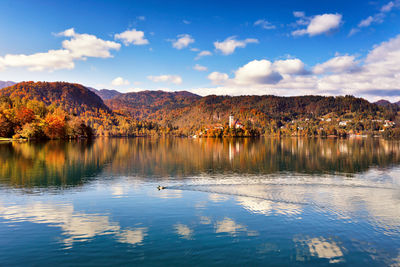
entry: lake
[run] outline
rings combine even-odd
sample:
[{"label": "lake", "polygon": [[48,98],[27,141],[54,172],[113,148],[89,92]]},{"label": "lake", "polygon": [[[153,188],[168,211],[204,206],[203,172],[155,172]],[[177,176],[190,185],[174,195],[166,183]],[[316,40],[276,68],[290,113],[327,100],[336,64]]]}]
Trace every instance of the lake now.
[{"label": "lake", "polygon": [[[96,266],[135,265],[157,266],[228,265],[248,266],[267,265],[309,265],[400,266],[400,142],[380,139],[308,139],[304,138],[216,139],[145,138],[115,139],[104,138],[90,141],[31,143],[0,143],[0,266],[67,266],[92,265]],[[165,186],[165,190],[158,190],[157,185]]]}]

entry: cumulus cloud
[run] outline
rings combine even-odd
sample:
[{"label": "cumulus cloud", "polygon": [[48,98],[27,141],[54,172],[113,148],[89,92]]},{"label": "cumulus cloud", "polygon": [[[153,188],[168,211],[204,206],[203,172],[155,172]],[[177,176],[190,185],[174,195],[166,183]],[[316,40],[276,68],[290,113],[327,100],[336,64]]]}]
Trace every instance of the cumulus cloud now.
[{"label": "cumulus cloud", "polygon": [[177,75],[161,75],[157,76],[147,76],[148,79],[154,82],[158,82],[156,83],[162,82],[166,83],[181,84],[183,81],[181,77]]},{"label": "cumulus cloud", "polygon": [[72,56],[76,58],[92,57],[96,57],[105,58],[112,57],[110,50],[119,50],[121,46],[120,44],[112,41],[108,41],[100,39],[93,35],[87,34],[83,34],[75,33],[74,29],[72,28],[59,34],[60,36],[73,37],[69,40],[64,40],[62,43],[62,47],[67,50],[71,52]]},{"label": "cumulus cloud", "polygon": [[122,78],[122,77],[118,77],[116,78],[110,83],[114,86],[118,86],[129,85],[130,83],[129,81]]},{"label": "cumulus cloud", "polygon": [[[304,29],[299,29],[292,32],[293,37],[294,36],[300,36],[308,34],[309,36],[313,36],[328,33],[332,31],[333,30],[338,28],[342,22],[342,16],[343,15],[335,13],[337,14],[327,14],[317,15],[308,20],[300,20],[303,22],[308,26]],[[300,24],[302,23],[297,23]]]},{"label": "cumulus cloud", "polygon": [[209,69],[207,67],[197,64],[193,67],[194,70],[201,71],[206,71]]},{"label": "cumulus cloud", "polygon": [[55,35],[59,36],[66,37],[71,39],[62,41],[62,49],[54,50],[27,55],[23,54],[8,54],[2,57],[0,55],[0,69],[5,69],[9,67],[25,67],[30,71],[42,71],[46,70],[51,71],[62,69],[73,69],[75,65],[74,61],[79,60],[85,60],[89,57],[106,58],[112,57],[110,50],[119,50],[121,45],[115,42],[103,40],[93,35],[76,33],[74,29],[71,28]]},{"label": "cumulus cloud", "polygon": [[299,59],[296,58],[294,59],[279,60],[274,62],[273,65],[276,71],[283,74],[308,74],[308,72],[305,68],[305,64]]},{"label": "cumulus cloud", "polygon": [[233,53],[234,52],[236,48],[243,48],[248,44],[252,43],[256,43],[260,42],[256,39],[252,38],[248,38],[244,40],[236,40],[236,36],[231,36],[221,42],[215,41],[217,42],[214,42],[215,49],[221,52],[221,53],[225,55],[229,55]]},{"label": "cumulus cloud", "polygon": [[261,60],[254,60],[237,69],[233,78],[229,80],[229,75],[225,73],[215,72],[211,73],[207,78],[214,84],[221,85],[242,86],[247,85],[251,86],[266,85],[271,85],[279,83],[283,79],[285,75],[303,75],[308,73],[305,68],[304,64],[301,60],[297,59],[278,60],[278,61],[273,62],[263,59]]},{"label": "cumulus cloud", "polygon": [[72,69],[75,67],[74,58],[69,50],[60,50],[49,50],[48,52],[31,54],[32,55],[16,54],[8,54],[3,57],[0,57],[0,69],[5,69],[9,67],[27,67],[29,71],[42,71],[47,70],[52,71],[60,69]]},{"label": "cumulus cloud", "polygon": [[228,74],[224,73],[217,72],[213,72],[209,74],[207,78],[214,84],[218,85],[219,84],[224,84],[229,78]]},{"label": "cumulus cloud", "polygon": [[351,29],[349,36],[353,35],[358,32],[363,28],[369,27],[370,25],[383,23],[387,13],[391,11],[395,8],[396,8],[400,7],[400,0],[394,0],[396,1],[391,1],[381,7],[379,12],[360,21],[357,27]]},{"label": "cumulus cloud", "polygon": [[264,19],[260,19],[255,22],[254,21],[254,26],[259,26],[264,29],[270,30],[271,29],[276,29],[276,26],[272,24],[268,21]]},{"label": "cumulus cloud", "polygon": [[211,56],[212,54],[213,53],[207,50],[202,50],[204,51],[199,52],[196,57],[195,60],[197,60],[201,58],[202,57],[207,56]]},{"label": "cumulus cloud", "polygon": [[342,73],[354,71],[358,69],[359,69],[359,67],[358,63],[355,59],[355,56],[343,55],[345,56],[337,56],[323,63],[319,64],[318,64],[313,68],[313,72],[316,74],[321,74],[330,72],[335,73]]},{"label": "cumulus cloud", "polygon": [[238,84],[275,84],[282,80],[283,78],[280,73],[274,70],[273,65],[270,61],[266,60],[253,60],[237,70],[235,74],[234,82]]},{"label": "cumulus cloud", "polygon": [[172,42],[172,46],[177,49],[180,50],[189,46],[190,44],[195,42],[195,40],[188,34],[181,34],[177,36],[177,38],[178,39],[170,40]]},{"label": "cumulus cloud", "polygon": [[127,30],[121,33],[113,35],[116,40],[120,40],[125,44],[123,45],[127,46],[131,44],[136,45],[144,45],[149,44],[149,41],[148,40],[144,38],[144,32],[142,31],[138,31],[135,29],[131,29],[133,30]]},{"label": "cumulus cloud", "polygon": [[202,95],[211,94],[234,95],[253,94],[302,95],[306,94],[339,95],[351,94],[363,97],[375,101],[383,97],[387,97],[394,101],[400,101],[400,34],[394,38],[373,47],[365,58],[361,58],[351,55],[336,55],[327,61],[314,65],[311,72],[306,70],[303,62],[299,59],[280,60],[272,62],[265,59],[252,61],[238,68],[231,77],[226,73],[214,72],[207,77],[213,84],[220,87],[198,88],[191,91]]}]

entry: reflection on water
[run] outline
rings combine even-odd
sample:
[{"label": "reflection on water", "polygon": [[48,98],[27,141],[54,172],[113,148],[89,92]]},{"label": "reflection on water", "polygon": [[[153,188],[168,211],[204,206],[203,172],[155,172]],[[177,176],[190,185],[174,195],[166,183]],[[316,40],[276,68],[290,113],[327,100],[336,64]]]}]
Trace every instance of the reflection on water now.
[{"label": "reflection on water", "polygon": [[314,238],[308,238],[304,239],[298,238],[293,239],[297,246],[297,260],[301,261],[305,261],[307,256],[314,256],[320,258],[329,259],[329,263],[338,263],[344,261],[343,256],[344,255],[342,251],[345,248],[341,248],[336,242],[331,240],[327,240],[322,237],[316,237]]},{"label": "reflection on water", "polygon": [[22,205],[17,205],[3,206],[0,202],[0,216],[4,219],[14,222],[22,222],[27,221],[42,224],[47,224],[53,227],[60,227],[65,237],[62,241],[68,249],[75,242],[82,242],[99,235],[114,234],[119,242],[133,244],[140,244],[146,235],[147,228],[126,229],[122,230],[120,226],[115,222],[111,222],[108,216],[103,214],[87,214],[75,211],[72,204],[60,203],[50,203],[35,202]]},{"label": "reflection on water", "polygon": [[138,138],[134,139],[96,139],[94,143],[80,142],[49,142],[41,144],[33,143],[14,143],[0,144],[0,183],[25,187],[36,186],[60,186],[79,185],[102,171],[109,175],[120,175],[135,176],[143,179],[164,177],[183,178],[192,176],[234,173],[258,175],[262,174],[289,173],[323,174],[330,173],[340,173],[351,174],[363,172],[375,167],[386,168],[398,165],[400,161],[400,143],[395,141],[388,141],[380,139],[355,139],[339,140],[286,138],[280,139],[235,139],[231,140],[223,139],[151,139]]},{"label": "reflection on water", "polygon": [[[90,142],[11,143],[0,144],[0,249],[0,261],[6,265],[76,265],[84,258],[93,265],[157,265],[161,262],[166,265],[282,265],[305,264],[388,265],[399,266],[400,260],[400,142],[377,139],[325,140],[321,139],[242,139],[230,140],[208,139],[100,139]],[[159,184],[167,187],[163,190],[156,190]]]}]

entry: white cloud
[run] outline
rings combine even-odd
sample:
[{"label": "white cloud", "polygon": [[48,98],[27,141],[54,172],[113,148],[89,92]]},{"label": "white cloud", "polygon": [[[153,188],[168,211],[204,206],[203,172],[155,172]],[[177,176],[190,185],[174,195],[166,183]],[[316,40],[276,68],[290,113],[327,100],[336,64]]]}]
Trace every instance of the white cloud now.
[{"label": "white cloud", "polygon": [[267,60],[253,60],[237,70],[235,73],[234,83],[239,84],[244,84],[242,85],[251,84],[274,84],[279,82],[283,77],[278,72],[274,70],[271,62]]},{"label": "white cloud", "polygon": [[299,59],[296,58],[294,59],[279,60],[274,62],[273,65],[276,71],[283,74],[306,74],[308,73],[305,68],[305,64]]},{"label": "white cloud", "polygon": [[294,17],[300,18],[305,17],[305,12],[301,11],[294,11],[293,13]]},{"label": "white cloud", "polygon": [[75,33],[73,27],[59,34],[60,36],[73,37],[69,40],[64,40],[61,46],[71,52],[72,56],[76,58],[95,57],[105,58],[112,57],[110,50],[119,50],[121,46],[120,44],[112,41],[106,41],[96,37],[97,36],[86,34],[81,34]]},{"label": "white cloud", "polygon": [[254,60],[237,69],[234,78],[229,79],[229,75],[225,73],[215,72],[211,73],[208,78],[213,84],[220,85],[240,86],[249,85],[251,86],[256,85],[271,85],[279,83],[283,79],[285,75],[301,75],[308,74],[302,61],[298,59],[279,60],[274,62],[263,59],[261,60]]},{"label": "white cloud", "polygon": [[122,78],[122,77],[118,77],[116,78],[110,83],[114,86],[118,86],[129,85],[130,83],[129,81]]},{"label": "white cloud", "polygon": [[207,56],[211,56],[212,54],[213,53],[207,50],[202,50],[204,51],[199,52],[196,57],[195,60],[197,60],[201,58],[202,57]]},{"label": "white cloud", "polygon": [[374,20],[375,19],[371,16],[369,16],[369,17],[361,21],[358,25],[358,27],[368,27]]},{"label": "white cloud", "polygon": [[114,38],[118,40],[122,40],[122,41],[126,47],[127,46],[131,44],[138,45],[144,45],[149,44],[149,41],[148,40],[144,38],[144,32],[142,31],[138,31],[135,29],[131,29],[133,30],[127,30],[121,33],[117,34],[115,34]]},{"label": "white cloud", "polygon": [[323,63],[319,64],[318,64],[313,68],[313,72],[316,74],[321,74],[329,72],[336,73],[342,73],[354,71],[358,69],[359,67],[358,63],[355,59],[355,56],[343,55],[345,56],[337,56]]},{"label": "white cloud", "polygon": [[55,35],[71,38],[68,40],[63,40],[62,45],[63,49],[53,50],[28,55],[22,54],[8,54],[3,57],[0,57],[0,69],[5,69],[9,67],[25,67],[30,71],[42,71],[46,70],[51,71],[62,69],[73,69],[75,66],[74,60],[85,60],[89,57],[107,58],[112,57],[110,50],[119,50],[121,45],[115,42],[102,40],[93,35],[76,33],[74,29],[71,28]]},{"label": "white cloud", "polygon": [[201,71],[206,71],[209,69],[207,67],[199,65],[200,64],[196,64],[193,68],[194,70]]},{"label": "white cloud", "polygon": [[185,20],[182,21],[183,23],[189,25],[187,24],[191,24],[191,21]]},{"label": "white cloud", "polygon": [[[383,6],[382,5],[381,12],[389,12],[391,11],[393,7],[395,7],[396,4],[392,1],[390,1],[390,2]],[[396,1],[398,6],[399,2],[399,1]]]},{"label": "white cloud", "polygon": [[337,29],[340,25],[342,21],[342,16],[343,15],[335,13],[337,14],[327,14],[317,15],[311,18],[307,27],[308,28],[296,30],[292,32],[293,37],[294,36],[299,36],[307,34],[310,36],[313,36],[331,32],[332,30]]},{"label": "white cloud", "polygon": [[229,78],[228,74],[224,73],[217,72],[213,72],[209,74],[207,78],[214,84],[222,84],[226,82]]},{"label": "white cloud", "polygon": [[147,76],[148,79],[154,82],[163,82],[177,84],[181,84],[183,81],[181,77],[177,75],[161,75],[157,76]]},{"label": "white cloud", "polygon": [[254,60],[237,69],[231,79],[227,73],[215,72],[211,73],[207,78],[215,85],[220,87],[198,88],[191,91],[202,95],[211,94],[234,95],[253,94],[257,95],[264,94],[291,95],[317,94],[328,95],[341,95],[350,94],[368,98],[373,102],[384,97],[396,101],[400,101],[400,34],[394,38],[373,47],[366,57],[361,58],[351,55],[338,55],[322,63],[314,65],[312,74],[306,70],[303,63],[298,59],[279,60],[274,62],[266,60]]},{"label": "white cloud", "polygon": [[272,29],[276,29],[276,26],[267,21],[268,20],[262,19],[260,19],[255,22],[254,21],[254,26],[259,26],[263,28],[264,29],[268,29],[266,30]]},{"label": "white cloud", "polygon": [[360,21],[360,22],[357,26],[357,27],[351,29],[349,36],[353,35],[358,32],[363,28],[369,27],[370,25],[383,23],[387,13],[393,10],[393,8],[397,8],[400,7],[400,0],[394,0],[396,1],[391,1],[381,7],[379,12]]},{"label": "white cloud", "polygon": [[144,16],[137,16],[137,20],[144,21],[146,20],[146,17]]},{"label": "white cloud", "polygon": [[172,41],[172,46],[177,49],[179,50],[187,47],[192,43],[196,42],[195,41],[189,34],[181,34],[176,37],[178,38],[174,40],[170,40]]},{"label": "white cloud", "polygon": [[19,54],[8,54],[3,57],[0,57],[0,69],[5,69],[8,67],[27,67],[29,71],[42,71],[47,70],[52,71],[60,69],[73,69],[75,65],[73,60],[75,59],[72,55],[70,51],[66,50],[49,50],[48,52],[42,53],[37,53],[29,55]]},{"label": "white cloud", "polygon": [[215,49],[223,53],[221,54],[227,55],[232,54],[235,50],[237,48],[242,48],[246,47],[247,44],[252,43],[256,43],[260,42],[256,39],[252,38],[248,38],[244,40],[236,40],[234,35],[226,39],[222,42],[217,42],[219,41],[214,42]]}]

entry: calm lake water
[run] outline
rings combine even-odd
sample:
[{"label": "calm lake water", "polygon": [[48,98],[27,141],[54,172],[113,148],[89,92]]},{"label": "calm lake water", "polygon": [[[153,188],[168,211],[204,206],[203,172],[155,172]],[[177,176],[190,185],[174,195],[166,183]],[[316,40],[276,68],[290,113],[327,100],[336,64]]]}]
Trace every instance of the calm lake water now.
[{"label": "calm lake water", "polygon": [[[91,142],[0,143],[0,265],[4,266],[153,265],[183,266],[188,265],[237,265],[241,266],[270,265],[313,265],[400,266],[400,142],[377,139],[324,140],[320,139],[241,139],[229,140],[207,139],[137,139],[98,139]],[[158,185],[167,186],[165,190],[156,190]]]}]

